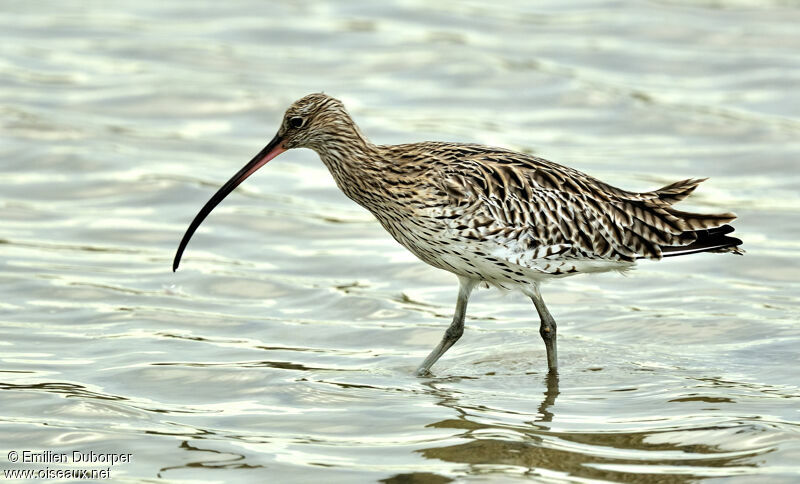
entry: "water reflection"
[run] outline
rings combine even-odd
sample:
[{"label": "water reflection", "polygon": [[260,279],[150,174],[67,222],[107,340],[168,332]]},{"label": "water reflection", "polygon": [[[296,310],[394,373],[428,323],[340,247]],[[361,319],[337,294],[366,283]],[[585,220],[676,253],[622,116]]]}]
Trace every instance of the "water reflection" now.
[{"label": "water reflection", "polygon": [[[558,425],[557,398],[560,394],[558,374],[550,373],[542,379],[544,390],[535,415],[523,425],[506,422],[494,423],[487,416],[511,412],[505,409],[463,404],[458,392],[441,388],[442,384],[458,380],[433,381],[426,383],[432,395],[436,395],[438,404],[450,408],[459,417],[431,423],[429,427],[451,429],[455,431],[450,440],[460,440],[456,444],[428,447],[417,451],[426,458],[467,465],[471,474],[479,475],[498,471],[514,469],[513,473],[542,477],[565,476],[616,481],[653,480],[660,482],[693,482],[701,475],[726,475],[726,472],[747,473],[758,466],[757,457],[772,451],[772,447],[763,445],[749,446],[733,451],[699,443],[688,444],[659,438],[672,433],[675,429],[626,432],[565,431]],[[676,420],[677,428],[689,432],[704,432],[718,427],[684,426]],[[715,469],[728,469],[719,474]]]},{"label": "water reflection", "polygon": [[[477,466],[486,464],[524,466],[532,469],[554,458],[560,458],[571,453],[542,448],[542,434],[549,432],[549,426],[541,424],[552,422],[554,418],[554,408],[559,392],[559,378],[557,372],[549,372],[542,380],[544,391],[535,416],[525,427],[506,425],[489,425],[474,417],[474,410],[483,411],[492,410],[486,407],[476,408],[462,403],[457,393],[447,389],[440,388],[442,382],[433,380],[424,384],[437,399],[439,405],[452,409],[459,417],[429,424],[428,427],[455,429],[461,431],[453,436],[469,442],[448,446],[423,449],[417,451],[427,458],[469,464],[477,474],[481,472]],[[502,435],[512,440],[486,437],[493,434]],[[443,379],[449,383],[460,379]]]},{"label": "water reflection", "polygon": [[388,478],[382,479],[378,481],[387,484],[444,484],[454,482],[454,479],[441,475],[428,472],[414,472],[410,473],[397,474]]},{"label": "water reflection", "polygon": [[129,400],[121,396],[105,394],[100,392],[90,390],[82,385],[63,382],[45,382],[33,384],[15,384],[0,382],[0,390],[19,391],[40,391],[64,395],[67,398],[73,397],[100,400]]},{"label": "water reflection", "polygon": [[549,409],[554,406],[556,399],[559,394],[559,377],[557,372],[548,372],[545,377],[546,391],[545,390],[544,398],[538,408],[540,418],[530,423],[534,425],[538,422],[552,422],[553,418],[553,414]]},{"label": "water reflection", "polygon": [[[252,465],[245,462],[246,456],[242,454],[221,451],[211,448],[203,448],[196,441],[194,446],[185,440],[180,443],[179,449],[190,452],[188,459],[182,455],[183,459],[190,461],[181,465],[163,467],[157,472],[157,477],[161,479],[166,479],[170,478],[169,472],[179,470],[218,469],[256,469],[264,467],[260,465]],[[203,453],[207,454],[203,459]]]}]

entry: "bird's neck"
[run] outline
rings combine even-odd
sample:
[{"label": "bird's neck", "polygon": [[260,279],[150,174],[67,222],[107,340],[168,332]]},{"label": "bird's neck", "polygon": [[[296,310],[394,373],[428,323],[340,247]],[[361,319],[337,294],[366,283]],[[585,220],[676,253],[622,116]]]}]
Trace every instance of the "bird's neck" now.
[{"label": "bird's neck", "polygon": [[338,187],[350,198],[366,207],[364,196],[370,196],[370,192],[374,193],[377,184],[381,183],[384,164],[384,159],[381,155],[379,147],[371,143],[354,123],[350,122],[346,125],[341,126],[320,145],[313,148],[318,154],[331,173]]}]

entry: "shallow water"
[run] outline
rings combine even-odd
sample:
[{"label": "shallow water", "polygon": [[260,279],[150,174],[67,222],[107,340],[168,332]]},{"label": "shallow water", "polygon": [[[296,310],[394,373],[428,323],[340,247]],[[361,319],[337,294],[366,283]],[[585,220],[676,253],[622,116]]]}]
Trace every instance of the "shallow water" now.
[{"label": "shallow water", "polygon": [[[482,2],[193,2],[6,2],[0,15],[0,422],[0,468],[12,469],[108,468],[104,465],[9,463],[8,451],[130,453],[133,461],[111,466],[111,477],[138,480],[326,482],[573,481],[677,482],[702,480],[794,482],[800,477],[800,375],[797,371],[800,297],[800,115],[800,9],[787,2],[542,2],[495,5]],[[390,238],[370,215],[341,195],[315,154],[302,150],[284,154],[230,195],[194,236],[178,273],[171,273],[171,257],[187,224],[211,194],[271,138],[288,103],[320,89],[342,98],[366,134],[381,144],[433,139],[478,142],[531,151],[631,189],[647,190],[686,177],[711,177],[683,207],[738,212],[737,233],[745,241],[746,257],[707,254],[641,265],[630,274],[571,277],[545,286],[543,294],[559,324],[560,379],[548,379],[534,308],[522,295],[479,290],[471,299],[466,336],[437,364],[432,378],[415,378],[412,371],[439,339],[453,311],[456,279],[414,259]]]}]

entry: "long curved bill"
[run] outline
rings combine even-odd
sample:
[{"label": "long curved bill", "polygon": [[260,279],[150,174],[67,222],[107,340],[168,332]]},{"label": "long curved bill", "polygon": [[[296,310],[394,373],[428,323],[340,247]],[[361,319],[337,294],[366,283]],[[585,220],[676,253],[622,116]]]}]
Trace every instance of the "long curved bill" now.
[{"label": "long curved bill", "polygon": [[257,155],[230,179],[208,200],[195,217],[186,231],[178,247],[173,263],[173,273],[178,267],[183,253],[189,241],[196,230],[213,209],[231,192],[246,179],[269,161],[287,150],[281,145],[282,139],[280,135],[276,135],[265,148],[260,151]]}]

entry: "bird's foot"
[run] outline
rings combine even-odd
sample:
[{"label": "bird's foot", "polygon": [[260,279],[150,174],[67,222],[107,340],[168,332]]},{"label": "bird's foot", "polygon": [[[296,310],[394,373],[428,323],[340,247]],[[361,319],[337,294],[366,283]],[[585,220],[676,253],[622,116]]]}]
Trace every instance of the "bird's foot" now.
[{"label": "bird's foot", "polygon": [[415,371],[415,375],[418,377],[425,377],[432,376],[432,374],[428,368],[420,367]]}]

